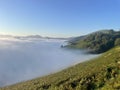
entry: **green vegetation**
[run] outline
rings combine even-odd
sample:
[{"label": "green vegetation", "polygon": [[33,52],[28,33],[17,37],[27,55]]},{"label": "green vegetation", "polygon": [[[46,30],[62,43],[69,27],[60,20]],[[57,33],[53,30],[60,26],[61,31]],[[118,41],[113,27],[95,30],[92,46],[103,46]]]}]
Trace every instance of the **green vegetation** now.
[{"label": "green vegetation", "polygon": [[92,60],[81,63],[69,68],[57,73],[53,74],[40,78],[39,78],[25,82],[19,83],[15,85],[10,86],[2,88],[0,90],[120,90],[120,53],[120,47],[116,47],[106,52],[97,58],[96,58]]},{"label": "green vegetation", "polygon": [[115,46],[116,46],[120,45],[120,31],[108,30],[103,30],[99,31],[92,33],[91,34],[80,37],[75,38],[69,41],[69,45],[66,47],[75,48],[83,49],[87,49],[92,53],[102,53],[114,47]]},{"label": "green vegetation", "polygon": [[115,41],[115,46],[120,46],[120,38],[117,38]]}]

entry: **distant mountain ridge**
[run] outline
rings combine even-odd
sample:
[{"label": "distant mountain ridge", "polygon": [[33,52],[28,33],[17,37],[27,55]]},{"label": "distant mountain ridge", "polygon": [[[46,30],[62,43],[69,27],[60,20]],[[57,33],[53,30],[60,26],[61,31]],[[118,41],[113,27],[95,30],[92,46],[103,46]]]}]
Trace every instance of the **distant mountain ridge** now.
[{"label": "distant mountain ridge", "polygon": [[112,29],[107,29],[109,30],[100,30],[92,33],[92,34],[96,33],[94,34],[98,33],[111,34],[115,33],[116,32]]},{"label": "distant mountain ridge", "polygon": [[68,41],[70,43],[66,46],[72,48],[87,49],[92,53],[102,53],[108,50],[117,45],[119,45],[120,37],[120,31],[115,31],[112,29],[108,30],[102,30],[95,32],[91,33],[87,35],[82,36],[74,38],[73,39]]},{"label": "distant mountain ridge", "polygon": [[22,40],[25,39],[29,38],[40,39],[65,39],[65,40],[69,38],[57,37],[44,37],[40,35],[32,35],[20,36],[7,35],[0,35],[0,38],[9,38],[22,39]]}]

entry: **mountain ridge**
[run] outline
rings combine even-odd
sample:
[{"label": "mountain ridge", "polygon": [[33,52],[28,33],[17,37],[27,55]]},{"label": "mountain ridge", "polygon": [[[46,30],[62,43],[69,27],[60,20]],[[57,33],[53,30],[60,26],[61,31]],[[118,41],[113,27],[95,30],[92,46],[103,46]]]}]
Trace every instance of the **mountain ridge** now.
[{"label": "mountain ridge", "polygon": [[68,45],[65,47],[74,48],[81,49],[85,49],[89,50],[90,53],[102,53],[110,49],[115,46],[115,43],[117,39],[120,39],[120,31],[115,31],[111,29],[109,30],[103,30],[91,33],[87,35],[82,36],[74,38],[73,39],[68,41]]}]

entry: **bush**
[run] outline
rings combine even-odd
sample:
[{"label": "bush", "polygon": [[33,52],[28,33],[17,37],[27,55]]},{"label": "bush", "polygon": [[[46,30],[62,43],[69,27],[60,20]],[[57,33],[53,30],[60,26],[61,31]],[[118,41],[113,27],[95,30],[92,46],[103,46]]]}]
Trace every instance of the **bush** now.
[{"label": "bush", "polygon": [[120,46],[120,38],[117,38],[115,41],[115,46]]}]

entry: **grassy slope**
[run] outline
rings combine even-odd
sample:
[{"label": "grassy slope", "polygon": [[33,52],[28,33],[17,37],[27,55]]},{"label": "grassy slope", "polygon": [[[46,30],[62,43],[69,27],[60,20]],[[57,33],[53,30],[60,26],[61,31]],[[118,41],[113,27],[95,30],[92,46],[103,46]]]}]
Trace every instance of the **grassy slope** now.
[{"label": "grassy slope", "polygon": [[[69,44],[65,47],[75,48],[82,49],[86,49],[90,50],[91,53],[102,53],[107,51],[115,46],[120,45],[119,40],[120,42],[120,31],[106,30],[101,30],[103,31],[98,31],[81,37],[72,38],[74,39],[70,40],[69,39]],[[116,41],[117,39],[117,43]]]},{"label": "grassy slope", "polygon": [[101,56],[95,59],[88,61],[84,62],[69,68],[57,73],[40,78],[39,78],[25,82],[19,83],[15,85],[10,86],[3,88],[0,89],[1,90],[49,90],[47,89],[52,90],[92,90],[96,89],[103,90],[120,90],[120,66],[118,62],[120,61],[120,47],[116,47],[105,53]]}]

